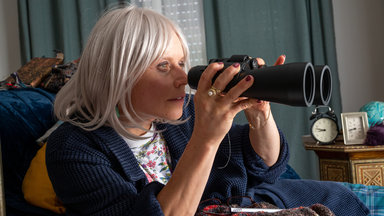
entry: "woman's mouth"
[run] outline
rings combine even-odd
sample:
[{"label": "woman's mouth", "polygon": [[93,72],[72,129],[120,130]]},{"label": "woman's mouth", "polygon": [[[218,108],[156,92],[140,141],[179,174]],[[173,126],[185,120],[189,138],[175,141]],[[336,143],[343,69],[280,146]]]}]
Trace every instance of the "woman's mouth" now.
[{"label": "woman's mouth", "polygon": [[170,99],[170,101],[184,101],[184,96],[180,96],[175,98]]}]

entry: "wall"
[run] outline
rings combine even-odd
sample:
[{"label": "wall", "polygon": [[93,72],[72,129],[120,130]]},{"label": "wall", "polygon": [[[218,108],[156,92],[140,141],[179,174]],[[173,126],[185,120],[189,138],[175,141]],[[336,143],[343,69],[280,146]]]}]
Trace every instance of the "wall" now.
[{"label": "wall", "polygon": [[0,0],[0,81],[8,77],[11,73],[16,71],[21,65],[20,55],[19,34],[18,27],[18,23],[17,0]]},{"label": "wall", "polygon": [[361,0],[333,0],[336,41],[338,68],[340,82],[343,112],[354,112],[359,110],[367,102],[375,100],[384,101],[384,24],[384,1],[380,0],[371,0],[367,1]]}]

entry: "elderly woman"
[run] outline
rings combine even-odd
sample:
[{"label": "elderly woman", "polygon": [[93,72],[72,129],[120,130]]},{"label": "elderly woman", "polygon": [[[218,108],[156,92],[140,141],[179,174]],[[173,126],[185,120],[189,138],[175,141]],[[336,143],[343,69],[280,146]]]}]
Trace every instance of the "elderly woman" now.
[{"label": "elderly woman", "polygon": [[[49,175],[56,193],[67,209],[68,215],[194,215],[201,201],[213,197],[223,199],[233,196],[249,195],[257,201],[267,201],[284,209],[321,202],[339,215],[365,215],[367,210],[350,191],[335,184],[306,181],[281,181],[277,179],[285,169],[288,159],[288,144],[276,125],[268,102],[239,96],[254,82],[253,76],[247,76],[228,92],[221,92],[239,70],[239,64],[235,63],[223,71],[212,84],[212,77],[223,68],[223,63],[211,63],[204,72],[194,96],[184,93],[187,82],[186,72],[189,68],[188,51],[185,39],[179,28],[168,19],[150,10],[130,6],[109,11],[95,25],[84,50],[76,73],[57,95],[55,105],[55,115],[64,122],[50,137],[47,145],[46,162]],[[250,125],[234,125],[233,118],[243,109]],[[280,56],[275,64],[282,64],[286,56]]]}]

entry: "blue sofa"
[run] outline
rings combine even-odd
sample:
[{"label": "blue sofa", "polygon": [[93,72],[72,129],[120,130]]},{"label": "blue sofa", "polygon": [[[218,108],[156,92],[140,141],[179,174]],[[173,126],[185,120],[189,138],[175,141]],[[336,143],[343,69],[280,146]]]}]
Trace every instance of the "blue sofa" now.
[{"label": "blue sofa", "polygon": [[[40,147],[36,141],[40,137],[57,122],[53,114],[53,105],[55,94],[46,91],[38,88],[20,88],[22,89],[0,90],[0,136],[2,156],[3,173],[6,207],[6,212],[8,216],[20,216],[24,215],[33,216],[37,215],[46,216],[52,216],[57,214],[48,210],[31,205],[25,201],[22,190],[22,183],[31,161]],[[355,185],[347,183],[343,183],[354,191],[371,209],[374,215],[384,215],[384,188],[376,186]],[[299,179],[299,176],[288,164],[286,172],[281,175],[281,178],[292,179]]]}]

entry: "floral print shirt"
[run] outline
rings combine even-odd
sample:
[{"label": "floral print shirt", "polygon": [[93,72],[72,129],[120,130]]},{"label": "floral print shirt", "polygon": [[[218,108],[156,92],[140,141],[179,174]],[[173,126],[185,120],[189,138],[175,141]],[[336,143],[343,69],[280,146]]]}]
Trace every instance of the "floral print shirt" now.
[{"label": "floral print shirt", "polygon": [[147,139],[141,140],[131,140],[124,137],[123,138],[127,143],[137,160],[140,167],[145,174],[149,182],[157,181],[165,185],[169,180],[171,176],[170,167],[169,165],[171,160],[169,152],[166,144],[164,139],[160,133],[153,133],[154,127],[153,125],[150,131],[143,135],[143,137],[148,137]]}]

